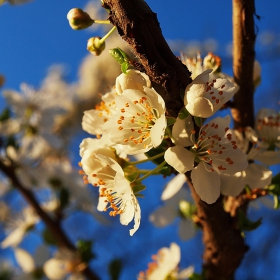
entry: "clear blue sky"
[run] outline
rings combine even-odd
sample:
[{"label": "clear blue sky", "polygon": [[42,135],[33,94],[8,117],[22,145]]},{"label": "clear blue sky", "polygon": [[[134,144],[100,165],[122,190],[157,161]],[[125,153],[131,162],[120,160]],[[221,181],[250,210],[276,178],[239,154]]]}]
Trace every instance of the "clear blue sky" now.
[{"label": "clear blue sky", "polygon": [[[0,73],[5,75],[6,79],[5,88],[17,89],[22,81],[38,87],[47,72],[47,68],[54,64],[66,64],[69,68],[69,81],[77,80],[77,70],[80,63],[87,53],[86,46],[87,39],[93,35],[85,31],[72,31],[65,16],[72,7],[85,7],[87,0],[36,0],[24,5],[16,6],[5,5],[0,8]],[[166,228],[160,233],[153,230],[153,226],[148,222],[148,215],[160,202],[158,193],[162,190],[163,179],[159,179],[157,186],[151,186],[145,193],[146,197],[153,197],[143,209],[141,227],[133,238],[128,236],[128,228],[119,225],[118,221],[114,223],[115,228],[111,227],[100,235],[98,224],[91,225],[91,219],[82,220],[76,219],[74,224],[68,221],[75,237],[75,228],[85,227],[85,237],[93,237],[96,241],[95,247],[98,257],[94,264],[101,272],[104,267],[104,262],[115,257],[125,256],[125,266],[121,280],[132,280],[140,270],[145,268],[150,259],[150,255],[155,253],[161,246],[168,246],[172,241],[179,242],[177,233],[173,239],[174,228]],[[217,40],[218,44],[217,54],[226,57],[226,48],[232,39],[231,21],[231,1],[219,0],[176,0],[148,0],[147,2],[158,16],[165,37],[169,40],[204,41],[210,38]],[[270,105],[279,110],[279,97],[273,98],[267,94],[265,100],[260,93],[270,93],[280,89],[275,81],[279,80],[279,68],[280,56],[271,50],[266,52],[264,46],[258,40],[257,49],[257,55],[263,65],[263,82],[256,96],[257,103],[256,108]],[[256,0],[256,13],[261,16],[261,20],[257,23],[260,35],[265,31],[269,31],[275,36],[272,40],[274,46],[279,48],[280,36],[280,0],[272,0],[268,1]],[[182,267],[199,263],[202,252],[202,246],[200,241],[201,233],[197,238],[189,242],[180,243],[185,252],[182,257],[183,261]],[[253,242],[261,242],[257,239],[269,229],[264,225],[259,231],[248,235]],[[228,58],[226,68],[231,72]],[[279,222],[279,215],[272,216]],[[245,266],[242,267],[240,275],[245,271]],[[271,215],[271,211],[266,211],[266,216]],[[141,200],[141,206],[145,204],[145,200]],[[253,219],[257,217],[252,211]],[[250,278],[240,277],[242,280]],[[268,278],[271,280],[280,278]],[[261,271],[260,262],[258,267]],[[102,252],[101,256],[98,252]]]}]

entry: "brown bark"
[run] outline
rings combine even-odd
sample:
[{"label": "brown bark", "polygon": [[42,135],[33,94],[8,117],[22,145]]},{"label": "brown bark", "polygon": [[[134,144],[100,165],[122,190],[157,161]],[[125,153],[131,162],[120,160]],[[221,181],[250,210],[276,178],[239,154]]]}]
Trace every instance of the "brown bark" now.
[{"label": "brown bark", "polygon": [[128,44],[135,56],[139,59],[140,65],[136,66],[138,69],[146,72],[152,80],[154,88],[161,94],[164,99],[170,116],[177,117],[178,112],[183,106],[182,100],[180,96],[180,91],[184,89],[191,81],[189,71],[171,51],[163,36],[155,13],[153,13],[145,2],[141,0],[134,1],[128,0],[104,0],[104,7],[111,9],[109,16],[109,20],[116,26],[118,31],[121,36]]},{"label": "brown bark", "polygon": [[[162,35],[156,16],[143,0],[104,0],[104,7],[111,9],[109,18],[112,23],[117,26],[118,32],[129,45],[132,51],[139,60],[140,64],[138,69],[146,72],[150,77],[154,83],[164,89],[159,92],[165,100],[168,112],[175,118],[183,105],[179,96],[180,90],[184,89],[191,81],[187,70],[171,52]],[[205,245],[204,260],[203,266],[205,274],[207,280],[213,279],[218,280],[228,280],[233,279],[234,272],[239,265],[247,249],[240,232],[235,226],[235,219],[229,213],[224,211],[223,204],[223,199],[221,196],[216,203],[209,205],[200,200],[193,188],[190,178],[190,174],[187,174],[188,181],[193,193],[198,210],[198,222],[201,226],[203,231],[203,240]],[[243,27],[240,29],[235,28],[234,46],[240,44],[240,48],[234,48],[235,58],[235,78],[240,87],[240,91],[236,96],[234,100],[234,107],[233,112],[235,124],[237,128],[247,125],[252,125],[253,119],[252,115],[253,109],[252,101],[253,91],[252,83],[247,84],[247,82],[252,80],[252,62],[254,59],[254,46],[252,43],[255,37],[251,33],[252,18],[254,14],[252,7],[253,0],[235,1],[236,2],[243,2],[241,16],[234,11],[234,24]],[[250,2],[246,6],[245,2]],[[246,43],[242,40],[246,39]],[[239,37],[244,38],[239,40]]]},{"label": "brown bark", "polygon": [[235,94],[234,99],[232,113],[236,130],[248,126],[254,127],[254,106],[253,97],[254,93],[253,72],[255,53],[254,46],[256,37],[254,21],[255,9],[254,0],[233,0],[233,69],[235,82],[240,86],[239,91]]}]

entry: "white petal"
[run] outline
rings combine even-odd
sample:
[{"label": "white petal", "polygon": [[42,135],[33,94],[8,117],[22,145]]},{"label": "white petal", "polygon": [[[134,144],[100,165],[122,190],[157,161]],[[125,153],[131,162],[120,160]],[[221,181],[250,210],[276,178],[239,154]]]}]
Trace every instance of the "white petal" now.
[{"label": "white petal", "polygon": [[129,89],[134,89],[139,90],[143,92],[143,87],[146,86],[150,87],[151,83],[148,76],[146,74],[139,71],[137,70],[132,69],[128,70],[126,74],[122,73],[121,75],[116,78],[116,90],[118,95],[122,94],[124,90]]},{"label": "white petal", "polygon": [[15,252],[15,256],[18,263],[22,269],[25,273],[29,273],[33,271],[36,267],[35,268],[35,263],[33,257],[26,251],[19,248],[15,248],[14,250]]},{"label": "white petal", "polygon": [[139,204],[137,204],[135,211],[134,221],[134,225],[133,230],[132,228],[129,232],[131,237],[132,236],[134,235],[134,234],[138,229],[140,225],[141,215],[141,210]]},{"label": "white petal", "polygon": [[248,168],[246,170],[246,174],[245,183],[250,186],[249,187],[253,189],[258,188],[263,188],[271,183],[272,175],[272,171],[271,171],[264,166],[259,164],[257,164],[251,163],[253,164],[249,164]]},{"label": "white petal", "polygon": [[191,170],[193,167],[195,155],[191,152],[180,146],[173,146],[175,147],[170,147],[165,153],[164,157],[167,163],[177,170],[180,173],[184,173],[187,171]]},{"label": "white petal", "polygon": [[180,223],[179,226],[179,235],[182,240],[185,241],[191,238],[195,235],[196,231],[193,222],[191,220],[184,218],[183,218]]},{"label": "white petal", "polygon": [[219,198],[220,194],[220,177],[218,173],[216,172],[208,172],[204,166],[204,162],[200,162],[196,168],[192,171],[191,176],[192,181],[195,190],[202,200],[209,204],[213,203]]},{"label": "white petal", "polygon": [[179,145],[183,147],[187,147],[192,145],[193,144],[191,140],[190,139],[191,134],[191,130],[193,130],[193,124],[191,116],[186,117],[188,118],[182,120],[179,118],[177,118],[175,123],[172,129],[172,137],[174,138],[176,146],[177,145]]},{"label": "white petal", "polygon": [[20,227],[18,228],[17,228],[13,231],[1,242],[1,246],[2,248],[6,248],[12,246],[17,246],[22,240],[25,234],[25,228],[21,227]]},{"label": "white petal", "polygon": [[66,261],[53,258],[53,259],[48,260],[44,265],[43,268],[44,272],[49,279],[52,280],[62,280],[67,275],[67,271],[66,266],[67,268],[67,263]]},{"label": "white petal", "polygon": [[280,151],[269,151],[261,152],[261,151],[255,155],[254,158],[254,159],[259,161],[269,166],[271,165],[278,164],[280,163]]},{"label": "white petal", "polygon": [[191,115],[204,118],[207,118],[213,115],[214,111],[213,105],[207,98],[201,97],[197,97],[186,105],[186,109],[188,110]]},{"label": "white petal", "polygon": [[172,197],[180,190],[186,181],[186,178],[184,174],[177,174],[176,176],[169,181],[167,185],[162,194],[161,199],[164,200],[170,199]]},{"label": "white petal", "polygon": [[151,141],[153,145],[154,148],[158,147],[161,144],[164,137],[164,135],[166,127],[166,118],[163,114],[159,119],[157,119],[154,125],[151,129],[150,131],[151,135]]},{"label": "white petal", "polygon": [[174,206],[168,205],[166,205],[157,209],[149,216],[149,220],[157,227],[164,227],[172,223],[177,216],[177,211],[176,211]]},{"label": "white petal", "polygon": [[235,197],[235,196],[239,195],[244,188],[245,186],[245,182],[244,180],[246,175],[245,171],[241,171],[243,172],[237,172],[236,174],[232,175],[228,175],[226,174],[220,175],[221,183],[221,192],[222,194],[227,196],[231,196]]}]

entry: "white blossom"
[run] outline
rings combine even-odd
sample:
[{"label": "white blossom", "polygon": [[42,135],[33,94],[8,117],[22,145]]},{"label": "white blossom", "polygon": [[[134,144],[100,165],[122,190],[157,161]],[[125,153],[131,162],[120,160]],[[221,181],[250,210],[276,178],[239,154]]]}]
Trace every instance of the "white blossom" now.
[{"label": "white blossom", "polygon": [[228,101],[232,98],[236,90],[233,84],[229,80],[221,78],[212,78],[208,75],[213,71],[211,69],[205,71],[196,77],[191,84],[188,85],[185,90],[184,103],[186,108],[191,115],[204,118],[207,118],[211,116],[218,110]]},{"label": "white blossom", "polygon": [[113,158],[108,156],[111,150],[101,149],[90,149],[88,150],[83,150],[81,153],[82,158],[81,165],[85,173],[86,173],[88,182],[97,187],[99,186],[100,197],[97,209],[100,211],[106,211],[111,208],[109,215],[112,216],[120,215],[120,222],[124,225],[128,225],[134,217],[134,227],[130,231],[131,236],[136,232],[140,224],[141,212],[140,207],[129,181],[125,178],[124,173],[120,165]]},{"label": "white blossom", "polygon": [[21,242],[24,237],[24,236],[28,230],[39,222],[39,219],[37,215],[31,207],[26,207],[22,212],[22,216],[18,219],[13,221],[15,227],[1,243],[1,248],[6,248],[11,246],[13,247],[17,246]]},{"label": "white blossom", "polygon": [[138,276],[138,280],[156,280],[177,279],[188,279],[193,273],[193,267],[190,267],[179,272],[178,271],[178,267],[181,257],[180,247],[175,243],[171,243],[170,248],[166,247],[161,248],[158,252],[153,258],[154,262],[148,264],[148,269],[144,272],[140,272]]},{"label": "white blossom", "polygon": [[105,130],[109,135],[111,141],[117,144],[121,144],[127,146],[126,152],[129,154],[137,154],[146,152],[152,148],[159,146],[163,139],[166,127],[165,106],[164,101],[160,95],[153,89],[144,87],[144,93],[138,90],[128,89],[123,92],[122,95],[116,97],[117,112],[105,125]]},{"label": "white blossom", "polygon": [[[43,267],[44,272],[48,278],[48,279],[53,280],[64,280],[67,275],[67,279],[78,280],[83,280],[87,279],[82,275],[82,270],[84,270],[85,269],[87,265],[81,261],[79,257],[78,257],[74,254],[68,251],[64,250],[62,251],[58,251],[54,257],[46,261]],[[68,276],[70,273],[71,275],[72,276]]]},{"label": "white blossom", "polygon": [[207,124],[202,126],[199,132],[198,138],[195,138],[191,116],[183,120],[177,118],[176,122],[173,127],[172,136],[175,142],[175,146],[169,148],[165,153],[165,159],[167,163],[173,167],[180,173],[184,173],[187,171],[192,170],[191,176],[194,187],[196,191],[202,200],[210,204],[215,202],[218,198],[220,194],[220,174],[228,174],[232,175],[239,171],[244,170],[247,166],[247,156],[241,150],[237,148],[235,141],[231,140],[232,135],[226,133],[229,125],[230,117],[220,118],[215,118]]}]

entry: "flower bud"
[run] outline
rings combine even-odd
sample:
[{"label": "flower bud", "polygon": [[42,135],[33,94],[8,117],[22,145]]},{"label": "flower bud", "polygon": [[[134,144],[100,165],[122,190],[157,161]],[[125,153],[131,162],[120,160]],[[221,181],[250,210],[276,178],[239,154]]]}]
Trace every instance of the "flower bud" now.
[{"label": "flower bud", "polygon": [[132,70],[128,70],[126,74],[123,73],[116,78],[116,90],[118,95],[122,94],[124,90],[129,89],[133,89],[138,90],[144,93],[144,86],[147,87],[151,87],[151,83],[149,78],[145,73],[139,72],[141,71],[130,69]]},{"label": "flower bud", "polygon": [[94,22],[94,20],[90,18],[90,17],[87,13],[82,10],[78,8],[74,8],[70,10],[67,15],[67,18],[72,29],[77,30],[79,30],[87,28],[93,24]]},{"label": "flower bud", "polygon": [[96,56],[98,56],[102,53],[105,48],[105,41],[103,40],[99,37],[93,37],[89,39],[87,45],[87,50],[92,54]]}]

